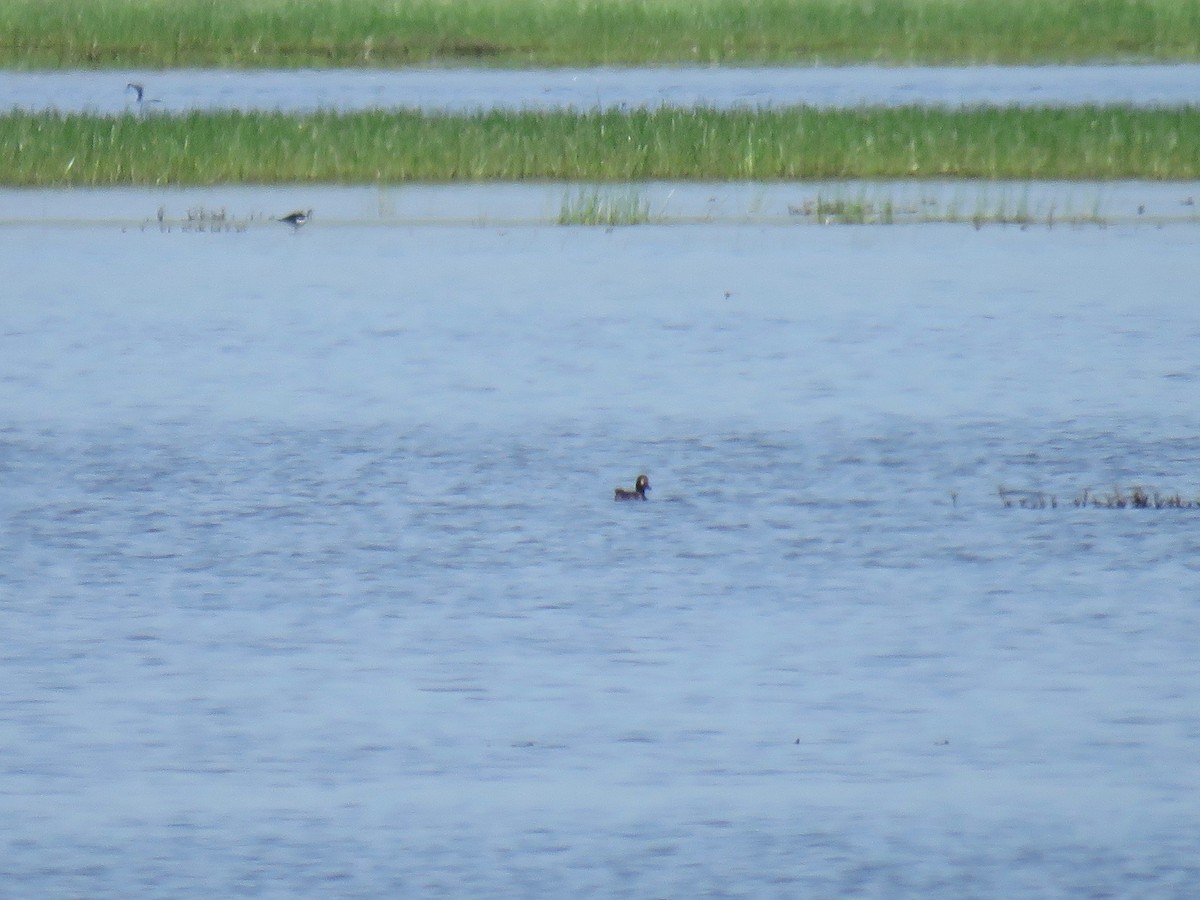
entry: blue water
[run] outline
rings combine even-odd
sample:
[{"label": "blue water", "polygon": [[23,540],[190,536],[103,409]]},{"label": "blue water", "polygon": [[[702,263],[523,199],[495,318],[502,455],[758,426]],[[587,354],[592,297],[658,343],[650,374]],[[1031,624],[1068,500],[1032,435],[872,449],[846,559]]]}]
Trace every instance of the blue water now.
[{"label": "blue water", "polygon": [[[280,229],[279,218],[295,210],[310,210],[319,228],[490,226],[497,228],[556,224],[564,211],[595,201],[620,209],[641,208],[652,223],[660,225],[837,225],[837,216],[817,211],[841,204],[865,209],[868,221],[879,222],[886,210],[896,224],[923,224],[1023,217],[1038,230],[1086,223],[1150,228],[1200,225],[1200,182],[1055,182],[910,180],[897,181],[713,182],[648,182],[596,185],[553,182],[376,185],[368,186],[306,185],[116,188],[63,191],[0,189],[0,228],[94,228],[193,233]],[[720,268],[711,275],[712,283],[724,283]]]},{"label": "blue water", "polygon": [[[453,111],[500,108],[600,108],[680,106],[750,107],[804,105],[831,107],[866,105],[1072,105],[1113,102],[1141,106],[1195,104],[1200,67],[1194,64],[1150,64],[1146,65],[907,67],[843,66],[744,68],[690,67],[513,70],[449,69],[242,71],[234,70],[0,71],[0,109],[52,109],[104,113],[179,113],[199,109],[282,110],[298,112],[326,109],[414,108]],[[141,83],[145,90],[141,107],[128,83]]]},{"label": "blue water", "polygon": [[[1193,226],[1029,229],[943,225],[879,227],[325,227],[210,234],[32,222],[4,227],[0,301],[0,885],[11,896],[1016,896],[1191,896],[1200,886],[1200,709],[1196,702],[1200,511],[1075,508],[1075,494],[1140,484],[1197,497],[1200,234]],[[611,491],[645,470],[653,485],[647,504],[614,504]],[[999,486],[1053,495],[1054,508],[1004,508]]]}]

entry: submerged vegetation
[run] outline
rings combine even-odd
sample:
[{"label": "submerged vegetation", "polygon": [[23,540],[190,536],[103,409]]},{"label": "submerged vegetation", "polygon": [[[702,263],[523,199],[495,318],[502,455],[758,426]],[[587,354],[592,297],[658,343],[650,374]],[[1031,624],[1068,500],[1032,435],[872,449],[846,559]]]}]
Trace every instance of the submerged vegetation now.
[{"label": "submerged vegetation", "polygon": [[1063,108],[884,108],[833,110],[804,107],[758,110],[672,109],[617,111],[485,111],[463,114],[390,111],[300,114],[227,111],[141,117],[15,111],[0,115],[0,183],[15,186],[98,185],[198,185],[224,183],[383,183],[506,180],[560,180],[596,183],[653,180],[775,180],[856,178],[1141,179],[1184,180],[1200,178],[1200,107],[1143,109],[1115,105]]},{"label": "submerged vegetation", "polygon": [[1118,59],[1193,60],[1200,58],[1200,0],[770,0],[299,0],[8,0],[0,6],[0,65],[28,67],[246,67],[379,66],[454,62],[514,66],[547,65],[710,64],[977,63],[1075,62]]}]

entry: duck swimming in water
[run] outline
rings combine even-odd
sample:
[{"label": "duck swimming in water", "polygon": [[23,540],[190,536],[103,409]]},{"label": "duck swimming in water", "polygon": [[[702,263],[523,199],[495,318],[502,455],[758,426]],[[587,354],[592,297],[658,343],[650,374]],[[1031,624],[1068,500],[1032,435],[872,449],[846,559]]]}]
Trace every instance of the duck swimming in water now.
[{"label": "duck swimming in water", "polygon": [[641,474],[636,478],[635,487],[632,491],[617,487],[614,494],[614,499],[618,501],[631,500],[646,500],[646,491],[650,490],[650,484],[648,478],[645,474]]}]

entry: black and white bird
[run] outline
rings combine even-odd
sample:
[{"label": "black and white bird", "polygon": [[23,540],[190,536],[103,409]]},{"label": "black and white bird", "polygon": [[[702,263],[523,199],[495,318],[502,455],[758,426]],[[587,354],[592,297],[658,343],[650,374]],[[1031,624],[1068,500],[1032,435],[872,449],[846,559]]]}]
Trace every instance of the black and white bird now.
[{"label": "black and white bird", "polygon": [[140,82],[128,82],[125,91],[127,94],[131,89],[134,93],[139,115],[147,115],[147,104],[155,104],[163,102],[158,98],[147,98],[145,95],[145,86]]},{"label": "black and white bird", "polygon": [[308,222],[312,214],[312,209],[305,210],[298,210],[291,213],[278,219],[279,222],[289,224],[295,231]]}]

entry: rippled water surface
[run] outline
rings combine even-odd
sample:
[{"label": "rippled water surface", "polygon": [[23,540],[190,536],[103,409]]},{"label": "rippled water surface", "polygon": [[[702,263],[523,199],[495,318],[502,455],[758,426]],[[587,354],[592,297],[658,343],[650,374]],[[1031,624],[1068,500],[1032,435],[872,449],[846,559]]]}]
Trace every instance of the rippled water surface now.
[{"label": "rippled water surface", "polygon": [[[283,226],[215,233],[35,219],[4,225],[0,258],[0,814],[0,878],[14,896],[342,895],[633,896],[1189,896],[1199,887],[1197,662],[1200,511],[1075,508],[1076,492],[1145,486],[1197,497],[1200,234],[1192,225],[974,229],[967,225],[808,228],[711,224],[602,228],[321,223],[294,232]],[[645,470],[654,486],[647,504],[614,504],[611,492]],[[999,486],[1042,493],[1046,509],[1005,508]]]},{"label": "rippled water surface", "polygon": [[954,106],[965,104],[1071,105],[1085,103],[1129,103],[1137,105],[1183,105],[1196,103],[1200,65],[1160,65],[964,67],[655,68],[512,70],[450,69],[252,71],[223,70],[0,72],[0,108],[53,109],[111,114],[140,109],[128,82],[144,84],[143,112],[182,112],[195,109],[220,109],[309,111],[319,108],[346,110],[399,107],[458,111],[486,108],[583,108],[634,106],[832,106],[929,104]]}]

